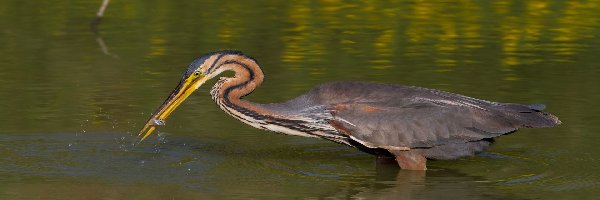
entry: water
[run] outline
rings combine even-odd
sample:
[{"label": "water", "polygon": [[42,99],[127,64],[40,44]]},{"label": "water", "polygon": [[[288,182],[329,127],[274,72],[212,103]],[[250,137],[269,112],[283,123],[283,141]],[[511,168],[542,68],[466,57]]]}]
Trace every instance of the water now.
[{"label": "water", "polygon": [[[600,66],[600,1],[480,1],[440,2],[436,1],[296,2],[249,1],[223,3],[219,1],[111,1],[96,34],[88,26],[101,1],[22,1],[6,0],[0,2],[0,124],[0,199],[147,199],[252,198],[309,198],[432,199],[464,198],[521,199],[552,198],[571,199],[594,198],[600,191],[598,148],[600,125]],[[247,98],[259,102],[275,102],[292,98],[323,82],[338,80],[355,80],[405,84],[439,89],[495,101],[546,104],[548,111],[559,116],[563,124],[557,128],[524,130],[501,138],[485,154],[453,161],[429,161],[428,172],[399,171],[396,167],[376,165],[372,156],[327,141],[273,134],[251,128],[226,115],[215,106],[208,94],[212,81],[187,100],[153,136],[133,149],[131,143],[150,115],[176,85],[189,62],[203,53],[222,49],[239,49],[259,60],[266,75],[265,84]]]}]

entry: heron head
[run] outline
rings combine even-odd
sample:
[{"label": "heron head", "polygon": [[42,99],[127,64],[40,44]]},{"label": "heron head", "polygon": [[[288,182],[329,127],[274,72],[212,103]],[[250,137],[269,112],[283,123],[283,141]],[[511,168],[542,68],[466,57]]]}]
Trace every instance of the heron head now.
[{"label": "heron head", "polygon": [[196,59],[191,63],[177,86],[164,102],[153,114],[139,133],[138,137],[141,137],[140,142],[149,136],[156,128],[158,126],[165,124],[165,119],[188,97],[204,83],[208,80],[216,76],[223,71],[214,68],[221,56],[234,52],[241,54],[241,52],[227,51],[222,51],[220,52],[215,52],[206,54]]}]

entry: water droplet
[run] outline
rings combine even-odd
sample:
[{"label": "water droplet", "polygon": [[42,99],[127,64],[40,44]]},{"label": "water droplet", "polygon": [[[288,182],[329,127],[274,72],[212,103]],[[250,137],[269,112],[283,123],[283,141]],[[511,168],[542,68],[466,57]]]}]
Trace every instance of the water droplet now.
[{"label": "water droplet", "polygon": [[157,134],[158,143],[161,144],[166,144],[167,142],[167,134],[164,133],[159,131]]}]

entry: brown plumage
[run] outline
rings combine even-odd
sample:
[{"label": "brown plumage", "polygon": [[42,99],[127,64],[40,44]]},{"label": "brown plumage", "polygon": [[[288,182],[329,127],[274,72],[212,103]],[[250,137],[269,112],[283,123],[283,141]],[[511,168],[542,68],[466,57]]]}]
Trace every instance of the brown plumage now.
[{"label": "brown plumage", "polygon": [[561,123],[557,117],[542,111],[543,105],[527,105],[486,101],[465,96],[431,89],[399,85],[358,82],[336,82],[323,84],[296,98],[283,103],[259,104],[242,99],[262,83],[264,76],[255,60],[238,51],[220,51],[207,54],[192,62],[179,85],[160,108],[150,119],[140,134],[145,138],[176,108],[179,104],[205,81],[216,76],[224,71],[235,71],[235,77],[222,77],[211,90],[211,94],[216,103],[227,113],[245,123],[257,128],[293,135],[322,138],[357,148],[362,151],[382,157],[395,158],[402,169],[426,170],[426,159],[454,159],[475,154],[490,146],[496,137],[524,128],[551,127]]}]

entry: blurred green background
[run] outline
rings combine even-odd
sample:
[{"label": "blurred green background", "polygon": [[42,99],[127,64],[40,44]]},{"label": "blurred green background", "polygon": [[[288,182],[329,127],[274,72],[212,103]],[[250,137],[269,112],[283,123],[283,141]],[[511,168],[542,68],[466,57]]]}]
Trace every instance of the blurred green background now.
[{"label": "blurred green background", "polygon": [[[31,1],[1,0],[0,6],[0,199],[130,199],[189,199],[226,197],[235,198],[344,198],[403,199],[454,198],[592,198],[600,192],[600,161],[597,157],[600,126],[600,1],[467,1],[430,1],[422,0],[382,1],[346,1],[330,0],[308,1],[167,1],[149,0],[111,1],[95,33],[89,26],[102,1]],[[299,95],[320,83],[337,80],[371,81],[429,87],[494,101],[547,104],[547,110],[564,121],[558,128],[525,130],[503,137],[483,155],[452,161],[431,161],[427,174],[404,172],[388,166],[375,166],[372,156],[327,141],[272,134],[246,126],[220,111],[209,98],[210,82],[184,103],[160,129],[162,133],[133,149],[128,146],[145,121],[176,85],[189,62],[204,53],[223,49],[239,49],[259,61],[266,76],[264,84],[247,98],[260,103],[283,101]]]}]

